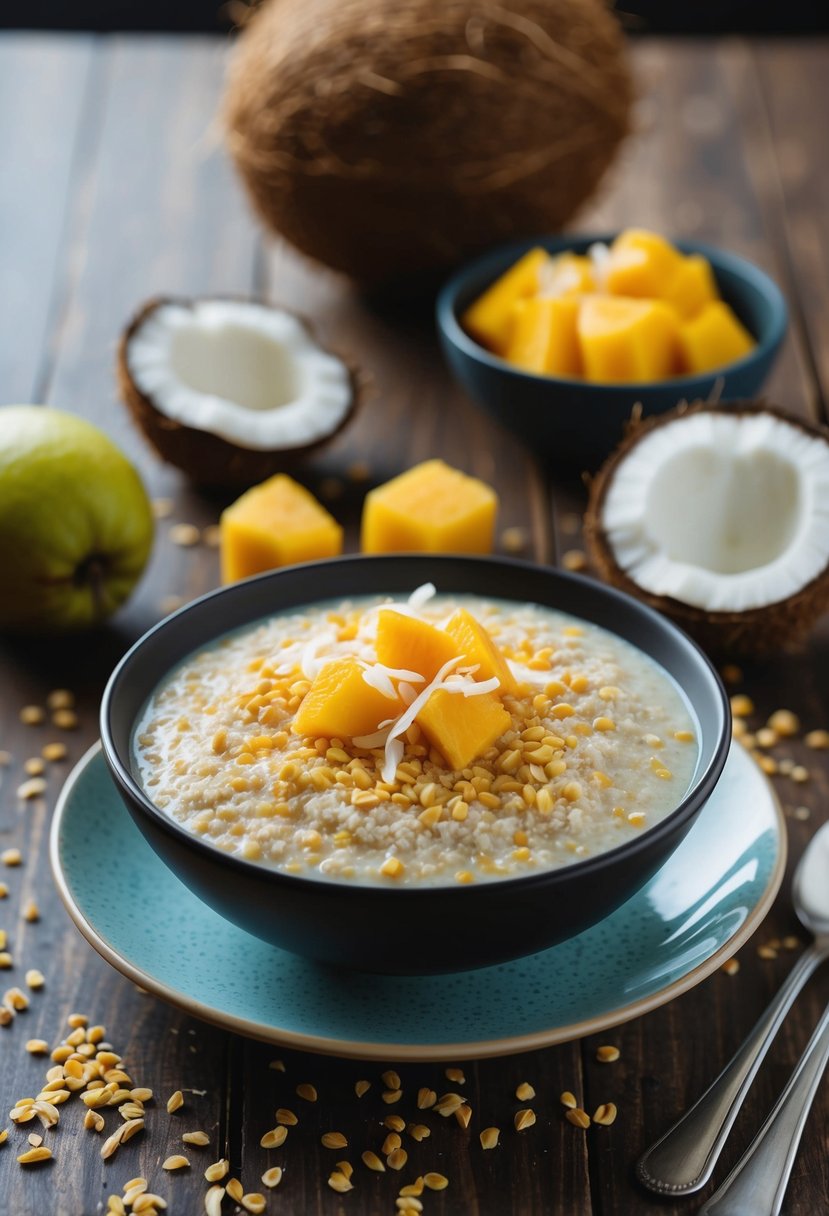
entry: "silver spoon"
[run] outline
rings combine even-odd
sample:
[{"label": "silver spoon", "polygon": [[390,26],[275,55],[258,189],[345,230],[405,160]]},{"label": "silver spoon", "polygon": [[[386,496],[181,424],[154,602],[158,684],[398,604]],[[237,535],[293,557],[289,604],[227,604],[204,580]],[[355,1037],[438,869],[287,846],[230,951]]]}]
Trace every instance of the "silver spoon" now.
[{"label": "silver spoon", "polygon": [[742,1216],[749,1212],[754,1216],[779,1216],[791,1172],[808,1113],[829,1059],[829,1006],[827,1006],[789,1082],[757,1135],[738,1163],[719,1188],[700,1209],[699,1216]]},{"label": "silver spoon", "polygon": [[825,824],[813,837],[795,872],[792,890],[793,903],[800,922],[813,933],[815,939],[795,965],[779,991],[735,1055],[712,1084],[697,1101],[640,1159],[637,1165],[637,1177],[648,1189],[663,1195],[681,1195],[700,1190],[709,1179],[739,1110],[764,1057],[794,1000],[818,965],[829,956],[829,824]]}]

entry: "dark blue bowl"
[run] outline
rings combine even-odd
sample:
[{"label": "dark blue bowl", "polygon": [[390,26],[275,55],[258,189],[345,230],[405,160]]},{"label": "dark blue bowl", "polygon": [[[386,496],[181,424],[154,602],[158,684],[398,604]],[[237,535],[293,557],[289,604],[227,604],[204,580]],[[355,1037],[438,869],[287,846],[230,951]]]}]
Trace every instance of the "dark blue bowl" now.
[{"label": "dark blue bowl", "polygon": [[[133,819],[159,857],[207,904],[251,933],[288,950],[334,964],[368,971],[404,974],[437,973],[494,964],[551,946],[597,922],[637,892],[678,846],[719,779],[730,742],[730,708],[718,676],[703,653],[669,621],[628,596],[587,579],[518,561],[488,558],[394,555],[377,557],[349,557],[285,568],[212,592],[170,616],[146,634],[121,660],[108,683],[101,709],[101,734],[106,763]],[[445,593],[466,593],[540,603],[585,618],[626,639],[660,664],[683,689],[698,723],[699,755],[693,782],[676,809],[651,828],[620,846],[561,868],[478,884],[395,888],[313,879],[282,873],[223,852],[181,826],[154,805],[136,778],[131,752],[133,729],[156,685],[187,656],[227,633],[274,613],[333,598],[404,593],[430,579]]]},{"label": "dark blue bowl", "polygon": [[564,252],[584,253],[596,241],[610,243],[616,234],[547,237],[501,246],[460,269],[441,290],[437,303],[437,322],[441,342],[452,371],[474,401],[499,422],[531,444],[534,450],[560,464],[581,468],[597,466],[620,441],[635,404],[641,403],[643,415],[666,412],[683,400],[710,399],[748,399],[756,396],[769,374],[786,330],[788,313],[783,294],[767,274],[743,258],[696,241],[678,240],[674,243],[683,253],[700,253],[710,261],[721,295],[756,339],[758,345],[744,358],[705,375],[677,377],[652,383],[598,384],[579,379],[538,375],[516,368],[476,343],[461,326],[459,317],[478,296],[528,250],[539,245],[554,254]]}]

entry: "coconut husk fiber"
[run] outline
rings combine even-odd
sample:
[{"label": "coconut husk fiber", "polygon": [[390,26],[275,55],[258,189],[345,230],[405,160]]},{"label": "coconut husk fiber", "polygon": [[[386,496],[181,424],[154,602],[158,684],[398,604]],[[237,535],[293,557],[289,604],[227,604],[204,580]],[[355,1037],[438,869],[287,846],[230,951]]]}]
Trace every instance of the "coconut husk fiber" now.
[{"label": "coconut husk fiber", "polygon": [[313,258],[368,284],[443,270],[474,253],[506,240],[560,229],[595,190],[628,128],[633,91],[621,30],[602,0],[509,0],[503,5],[481,0],[267,0],[245,26],[230,66],[223,112],[228,145],[257,212],[267,226]]}]

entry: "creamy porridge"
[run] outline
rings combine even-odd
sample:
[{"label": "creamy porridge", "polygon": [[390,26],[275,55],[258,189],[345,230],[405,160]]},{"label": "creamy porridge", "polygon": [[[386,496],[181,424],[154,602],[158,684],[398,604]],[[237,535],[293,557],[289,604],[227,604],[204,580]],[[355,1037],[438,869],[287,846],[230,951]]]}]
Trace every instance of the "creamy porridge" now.
[{"label": "creamy porridge", "polygon": [[155,691],[134,734],[134,761],[140,781],[154,803],[184,827],[220,849],[288,873],[333,879],[406,885],[480,882],[558,867],[617,846],[656,823],[679,804],[693,777],[698,755],[695,726],[682,695],[664,671],[634,647],[594,625],[533,604],[436,595],[426,586],[404,602],[369,600],[309,606],[247,627],[188,657]]}]

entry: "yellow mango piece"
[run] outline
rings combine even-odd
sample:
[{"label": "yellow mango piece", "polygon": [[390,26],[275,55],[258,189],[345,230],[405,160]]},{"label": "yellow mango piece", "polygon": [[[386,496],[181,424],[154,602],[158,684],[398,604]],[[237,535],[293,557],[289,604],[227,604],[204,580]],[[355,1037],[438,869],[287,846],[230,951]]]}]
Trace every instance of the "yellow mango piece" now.
[{"label": "yellow mango piece", "polygon": [[591,381],[625,383],[660,380],[675,374],[676,368],[679,324],[675,312],[662,301],[596,296],[583,299],[578,320],[578,332],[586,378]]},{"label": "yellow mango piece", "polygon": [[293,733],[305,736],[329,738],[349,738],[374,733],[380,722],[400,715],[404,707],[400,699],[388,698],[363,680],[363,670],[355,658],[347,657],[327,664],[320,670],[300,705],[292,725]]},{"label": "yellow mango piece", "polygon": [[392,668],[415,671],[423,675],[427,683],[432,680],[442,666],[459,653],[454,641],[448,634],[425,621],[396,612],[392,609],[382,609],[378,614],[378,623],[375,647],[378,662]]},{"label": "yellow mango piece", "polygon": [[365,553],[400,552],[442,552],[491,553],[498,499],[491,487],[452,468],[440,460],[431,460],[416,466],[401,475],[369,492],[365,500],[362,519],[361,546]]},{"label": "yellow mango piece", "polygon": [[275,567],[339,555],[342,551],[343,530],[310,492],[286,475],[278,474],[246,492],[222,513],[220,525],[221,573],[222,583],[230,583]]},{"label": "yellow mango piece", "polygon": [[463,655],[463,666],[478,665],[478,669],[472,676],[477,681],[487,680],[495,676],[500,680],[499,693],[516,693],[517,684],[505,658],[484,626],[466,609],[460,608],[454,613],[445,627],[445,631],[455,644],[457,652]]},{"label": "yellow mango piece", "polygon": [[467,767],[510,728],[512,720],[495,693],[466,697],[461,694],[437,688],[415,719],[434,747],[439,750],[453,770],[461,770]]},{"label": "yellow mango piece", "polygon": [[566,252],[552,258],[549,263],[541,268],[539,292],[542,296],[594,292],[597,287],[592,260],[589,256]]},{"label": "yellow mango piece", "polygon": [[738,319],[729,305],[722,301],[716,301],[706,305],[698,315],[680,326],[679,337],[680,366],[682,371],[691,374],[703,372],[722,367],[741,358],[754,348],[755,340]]},{"label": "yellow mango piece", "polygon": [[610,294],[643,298],[660,298],[681,268],[682,256],[665,238],[643,229],[628,229],[619,235],[610,247],[610,254],[605,269],[605,288]]},{"label": "yellow mango piece", "polygon": [[505,357],[511,363],[533,373],[571,377],[580,375],[582,370],[577,330],[577,323],[580,301],[574,296],[552,296],[520,301],[515,305],[515,322],[511,339]]},{"label": "yellow mango piece", "polygon": [[478,342],[498,354],[504,354],[509,342],[513,321],[512,308],[518,300],[534,295],[538,291],[542,270],[551,260],[546,251],[540,248],[534,248],[524,255],[486,290],[464,313],[461,320],[464,329]]},{"label": "yellow mango piece", "polygon": [[683,258],[681,266],[665,291],[660,296],[675,309],[681,318],[689,319],[697,315],[706,304],[719,299],[719,294],[715,278],[709,262],[702,254],[692,254]]}]

